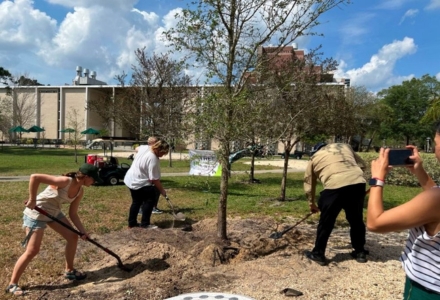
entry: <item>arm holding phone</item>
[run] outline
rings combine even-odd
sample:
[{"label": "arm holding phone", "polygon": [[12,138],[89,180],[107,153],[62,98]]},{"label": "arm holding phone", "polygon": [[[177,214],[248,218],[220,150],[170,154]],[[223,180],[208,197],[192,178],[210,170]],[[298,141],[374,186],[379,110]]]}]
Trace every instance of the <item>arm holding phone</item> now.
[{"label": "arm holding phone", "polygon": [[436,186],[436,184],[423,168],[423,161],[418,150],[416,146],[410,145],[409,145],[405,148],[412,150],[412,154],[409,158],[413,161],[413,165],[411,165],[407,166],[408,170],[416,176],[422,188],[425,190],[429,189],[435,186]]},{"label": "arm holding phone", "polygon": [[[421,299],[427,299],[432,293],[440,294],[440,267],[438,263],[440,255],[436,247],[431,246],[440,244],[440,188],[435,188],[435,183],[426,172],[423,167],[423,162],[416,146],[406,146],[412,152],[409,157],[411,164],[406,166],[417,178],[424,190],[413,198],[398,206],[385,210],[383,205],[384,199],[383,190],[387,185],[372,182],[368,203],[367,216],[367,228],[373,232],[384,233],[408,229],[409,233],[401,258],[403,268],[406,274],[406,278],[403,299],[410,299],[414,295],[420,295]],[[385,179],[390,168],[391,154],[391,149],[381,148],[378,158],[371,162],[371,174],[373,178]],[[440,162],[440,122],[436,124],[435,139],[435,156]]]}]

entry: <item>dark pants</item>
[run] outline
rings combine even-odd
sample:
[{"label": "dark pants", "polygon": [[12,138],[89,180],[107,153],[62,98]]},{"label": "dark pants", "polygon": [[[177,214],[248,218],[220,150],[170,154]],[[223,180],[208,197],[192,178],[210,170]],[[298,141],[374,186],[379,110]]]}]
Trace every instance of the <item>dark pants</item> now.
[{"label": "dark pants", "polygon": [[157,208],[158,202],[160,198],[160,191],[156,188],[155,187],[156,196],[155,205],[153,206]]},{"label": "dark pants", "polygon": [[404,291],[404,295],[403,299],[406,300],[432,300],[436,299],[439,300],[440,298],[440,293],[435,292],[427,289],[421,285],[413,281],[407,277],[406,278]]},{"label": "dark pants", "polygon": [[132,203],[129,211],[128,224],[129,227],[134,227],[138,226],[137,218],[140,208],[142,208],[142,214],[140,226],[146,226],[150,225],[150,219],[153,209],[156,205],[157,193],[158,190],[153,186],[146,186],[137,190],[129,189],[131,194],[132,199]]},{"label": "dark pants", "polygon": [[313,252],[317,254],[324,255],[328,241],[334,227],[337,217],[342,209],[345,210],[346,218],[350,226],[350,235],[352,246],[356,252],[362,251],[364,250],[366,230],[363,218],[363,209],[366,184],[364,183],[347,186],[331,190],[327,189],[322,191],[318,202],[318,206],[320,210],[320,218],[317,230],[317,235]]}]

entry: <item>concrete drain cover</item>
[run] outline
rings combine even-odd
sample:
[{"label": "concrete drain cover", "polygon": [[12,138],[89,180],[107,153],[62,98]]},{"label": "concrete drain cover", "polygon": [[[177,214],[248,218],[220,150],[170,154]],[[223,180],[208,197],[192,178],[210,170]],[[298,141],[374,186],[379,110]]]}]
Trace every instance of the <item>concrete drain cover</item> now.
[{"label": "concrete drain cover", "polygon": [[255,299],[240,295],[230,294],[221,293],[205,292],[199,292],[197,293],[193,293],[185,294],[165,299],[166,300],[255,300]]}]

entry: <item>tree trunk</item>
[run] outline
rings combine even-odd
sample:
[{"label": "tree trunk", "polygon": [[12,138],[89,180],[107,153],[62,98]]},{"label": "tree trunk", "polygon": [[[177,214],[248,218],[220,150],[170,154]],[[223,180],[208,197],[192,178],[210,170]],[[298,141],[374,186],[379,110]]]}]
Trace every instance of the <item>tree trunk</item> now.
[{"label": "tree trunk", "polygon": [[284,144],[284,158],[283,173],[281,185],[280,201],[285,201],[286,188],[287,180],[287,175],[288,163],[290,155],[290,153],[293,147],[296,143],[295,143],[292,145],[290,140]]},{"label": "tree trunk", "polygon": [[367,147],[366,152],[369,152],[370,149],[375,135],[376,133],[376,131],[373,131],[373,133],[371,137]]},{"label": "tree trunk", "polygon": [[[220,189],[220,196],[218,208],[218,212],[217,217],[218,215],[217,226],[217,236],[223,240],[227,240],[227,203],[228,189],[229,171],[229,167],[223,163],[221,167],[222,169]],[[228,157],[223,159],[223,162],[228,162]]]},{"label": "tree trunk", "polygon": [[281,201],[285,201],[286,195],[287,174],[290,151],[287,151],[287,149],[285,149],[284,163],[283,168],[283,173],[281,185],[281,190],[280,199]]},{"label": "tree trunk", "polygon": [[170,146],[169,153],[169,167],[172,167],[172,151]]},{"label": "tree trunk", "polygon": [[75,163],[78,163],[77,156],[77,147],[76,142],[74,146],[75,159]]},{"label": "tree trunk", "polygon": [[255,159],[255,154],[253,151],[251,154],[251,164],[249,178],[249,182],[252,183],[255,181],[254,173],[255,167],[255,163],[254,165]]}]

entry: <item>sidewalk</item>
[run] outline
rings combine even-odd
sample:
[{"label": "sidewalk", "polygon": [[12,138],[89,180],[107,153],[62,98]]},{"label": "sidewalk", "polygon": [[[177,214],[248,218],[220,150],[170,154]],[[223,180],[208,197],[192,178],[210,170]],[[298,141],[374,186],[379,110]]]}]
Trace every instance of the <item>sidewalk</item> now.
[{"label": "sidewalk", "polygon": [[[255,165],[266,165],[279,167],[279,169],[267,170],[255,170],[254,173],[256,174],[273,173],[277,173],[281,174],[283,171],[284,159],[261,159],[255,160]],[[288,172],[304,172],[309,161],[304,160],[290,159],[289,164]],[[0,176],[0,182],[29,181],[29,176]],[[184,153],[172,153],[172,160],[184,160],[189,159],[188,154]],[[185,176],[196,176],[194,175],[189,175],[189,169],[188,172],[176,173],[162,173],[162,177]],[[124,157],[126,158],[135,151],[125,151],[123,152],[114,152],[113,155],[115,157]],[[249,172],[250,171],[232,171],[232,175],[237,174],[245,174]],[[164,157],[160,160],[168,160],[168,156]],[[98,155],[103,156],[103,153],[99,153]],[[250,162],[245,162],[245,164],[250,164]]]}]

